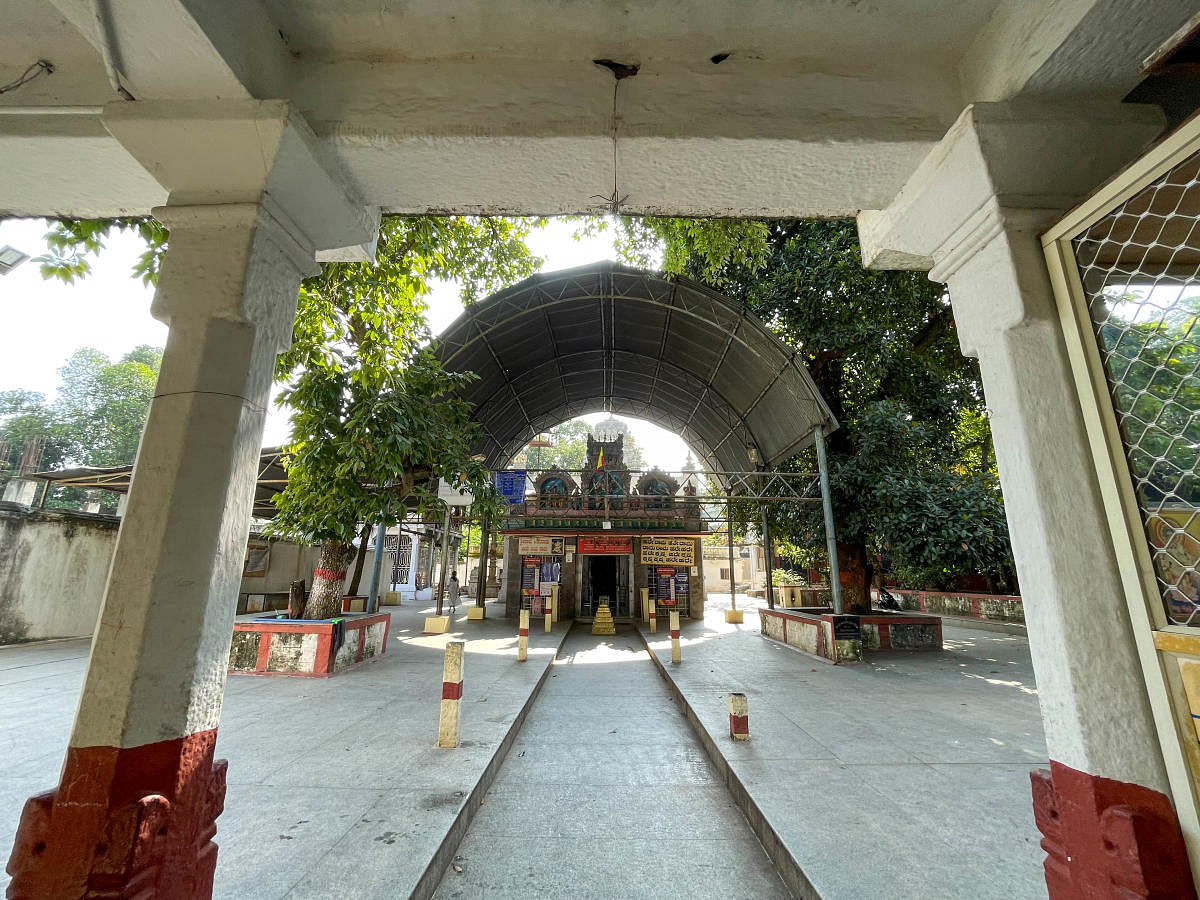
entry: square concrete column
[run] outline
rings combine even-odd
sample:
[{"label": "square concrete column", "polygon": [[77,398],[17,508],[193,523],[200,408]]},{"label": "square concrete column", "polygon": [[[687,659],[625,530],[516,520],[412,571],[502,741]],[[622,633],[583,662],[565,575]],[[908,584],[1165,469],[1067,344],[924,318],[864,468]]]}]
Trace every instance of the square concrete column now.
[{"label": "square concrete column", "polygon": [[108,885],[127,896],[143,888],[155,896],[208,896],[216,860],[215,819],[224,807],[224,762],[213,759],[242,559],[247,540],[260,444],[276,354],[289,343],[300,278],[314,268],[313,255],[255,203],[161,209],[157,215],[172,231],[152,313],[171,326],[110,573],[59,789],[27,801],[9,867],[12,897],[81,897]]},{"label": "square concrete column", "polygon": [[315,251],[368,246],[379,215],[363,209],[318,160],[311,133],[289,104],[275,101],[222,104],[116,104],[104,118],[105,125],[170,192],[169,204],[154,213],[171,231],[152,312],[169,326],[168,339],[139,451],[59,788],[26,801],[8,868],[11,898],[150,897],[204,898],[211,894],[217,847],[213,840],[225,793],[225,762],[213,760],[243,555],[248,536],[261,439],[276,355],[289,344],[301,278],[316,272]]},{"label": "square concrete column", "polygon": [[930,278],[947,283],[963,353],[979,360],[1024,605],[1051,766],[1033,774],[1034,813],[1044,838],[1046,876],[1052,897],[1193,897],[1187,853],[1170,796],[1162,752],[1107,529],[1105,515],[1038,234],[1078,199],[1135,156],[1161,128],[1158,113],[1135,107],[1102,111],[982,104],[967,110],[886,211],[862,213],[859,222],[865,261],[877,268],[930,268]]}]

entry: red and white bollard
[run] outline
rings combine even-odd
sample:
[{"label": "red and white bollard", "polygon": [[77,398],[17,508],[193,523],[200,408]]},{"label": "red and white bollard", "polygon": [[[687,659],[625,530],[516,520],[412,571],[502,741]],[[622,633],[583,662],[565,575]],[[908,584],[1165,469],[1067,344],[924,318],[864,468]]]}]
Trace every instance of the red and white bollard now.
[{"label": "red and white bollard", "polygon": [[528,644],[530,613],[528,609],[522,609],[520,613],[518,639],[518,650],[517,661],[526,661],[528,654]]},{"label": "red and white bollard", "polygon": [[680,628],[679,612],[673,610],[670,614],[671,659],[671,663],[676,664],[681,663]]},{"label": "red and white bollard", "polygon": [[458,741],[461,701],[463,690],[464,656],[465,641],[450,641],[446,646],[445,652],[437,747],[442,748],[456,748]]},{"label": "red and white bollard", "polygon": [[551,597],[547,597],[543,599],[545,604],[544,611],[544,629],[546,633],[550,633],[552,629],[552,614]]},{"label": "red and white bollard", "polygon": [[736,741],[748,741],[750,738],[748,726],[748,702],[745,693],[731,693],[728,698],[729,720],[730,737]]},{"label": "red and white bollard", "polygon": [[649,617],[650,633],[655,635],[657,628],[656,601],[651,599],[649,607]]}]

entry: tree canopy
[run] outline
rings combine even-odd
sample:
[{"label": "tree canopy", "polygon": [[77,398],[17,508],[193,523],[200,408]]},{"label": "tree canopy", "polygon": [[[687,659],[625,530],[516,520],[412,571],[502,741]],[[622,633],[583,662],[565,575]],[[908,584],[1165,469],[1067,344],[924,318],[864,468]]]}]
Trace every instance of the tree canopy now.
[{"label": "tree canopy", "polygon": [[[948,294],[922,273],[866,270],[863,266],[853,221],[800,220],[785,221],[624,219],[623,242],[638,263],[658,244],[666,270],[701,280],[747,304],[785,342],[798,349],[841,427],[828,438],[831,487],[841,567],[863,586],[873,575],[872,559],[885,555],[905,581],[917,587],[948,587],[961,575],[979,571],[1001,582],[1012,577],[1008,538],[977,366],[959,353]],[[794,547],[806,563],[823,553],[824,535],[818,503],[771,506],[772,527],[781,548]],[[816,471],[815,455],[810,449],[790,464],[797,469]],[[755,521],[758,509],[742,509],[744,522]]]},{"label": "tree canopy", "polygon": [[[553,427],[546,435],[551,445],[547,447],[525,447],[514,457],[513,464],[517,467],[530,467],[543,468],[558,467],[568,471],[581,471],[586,464],[587,440],[594,428],[582,419],[573,419]],[[625,433],[623,444],[624,463],[632,470],[644,468],[646,464],[642,450],[631,433]]]},{"label": "tree canopy", "polygon": [[[362,523],[396,523],[413,507],[428,508],[434,501],[438,478],[471,488],[484,508],[495,503],[487,469],[469,455],[473,434],[467,406],[455,393],[466,376],[445,372],[433,353],[426,317],[428,297],[437,282],[453,282],[465,304],[532,274],[542,262],[531,254],[523,241],[534,221],[455,216],[386,217],[381,226],[376,263],[327,263],[301,286],[292,344],[277,360],[275,379],[284,387],[278,401],[291,410],[292,437],[285,454],[289,485],[274,499],[279,511],[267,530],[275,535],[324,546],[318,571],[339,572]],[[104,237],[114,228],[136,228],[149,243],[136,272],[153,281],[170,234],[145,220],[58,222],[49,240],[53,252],[40,260],[45,274],[69,281],[87,274],[89,255],[102,251]],[[316,577],[306,616],[323,617],[336,611],[333,588]]]},{"label": "tree canopy", "polygon": [[[51,403],[40,393],[19,390],[0,392],[0,462],[5,480],[15,474],[29,440],[41,443],[36,466],[43,470],[72,465],[117,466],[133,463],[161,362],[162,350],[148,346],[139,346],[115,361],[94,348],[81,348],[73,353],[59,371],[60,381],[56,397]],[[83,504],[83,493],[74,490],[50,505],[77,508]],[[107,507],[115,507],[115,499],[106,495],[103,499]]]}]

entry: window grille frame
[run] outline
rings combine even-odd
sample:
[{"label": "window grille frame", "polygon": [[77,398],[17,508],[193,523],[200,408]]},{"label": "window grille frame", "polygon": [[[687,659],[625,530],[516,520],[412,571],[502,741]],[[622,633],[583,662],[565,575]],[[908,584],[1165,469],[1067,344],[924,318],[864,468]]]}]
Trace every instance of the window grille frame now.
[{"label": "window grille frame", "polygon": [[1198,113],[1156,144],[1043,233],[1041,239],[1059,319],[1090,448],[1119,575],[1176,809],[1187,841],[1193,869],[1200,872],[1200,747],[1178,660],[1200,657],[1200,627],[1170,623],[1162,596],[1106,372],[1094,328],[1092,313],[1074,249],[1074,241],[1125,203],[1200,152],[1200,117]]}]

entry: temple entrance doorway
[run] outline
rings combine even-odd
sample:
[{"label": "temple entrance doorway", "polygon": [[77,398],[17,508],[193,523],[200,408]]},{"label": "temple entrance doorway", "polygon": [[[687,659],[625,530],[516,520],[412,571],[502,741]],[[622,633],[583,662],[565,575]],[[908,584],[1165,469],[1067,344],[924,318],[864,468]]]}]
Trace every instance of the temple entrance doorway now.
[{"label": "temple entrance doorway", "polygon": [[581,557],[580,575],[581,581],[579,617],[584,618],[593,618],[599,605],[607,603],[614,618],[627,618],[632,616],[629,585],[630,557],[622,555],[586,555]]}]

